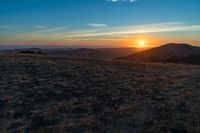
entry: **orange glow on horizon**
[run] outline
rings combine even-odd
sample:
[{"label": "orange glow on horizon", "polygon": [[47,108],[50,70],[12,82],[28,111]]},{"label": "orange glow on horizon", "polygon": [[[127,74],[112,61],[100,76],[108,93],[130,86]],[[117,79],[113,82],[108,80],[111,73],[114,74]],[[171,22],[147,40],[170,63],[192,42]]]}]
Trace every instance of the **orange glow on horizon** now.
[{"label": "orange glow on horizon", "polygon": [[130,43],[131,47],[142,48],[148,48],[155,47],[161,44],[164,44],[165,42],[166,41],[160,38],[158,38],[148,35],[136,35],[134,36],[129,39],[129,45]]},{"label": "orange glow on horizon", "polygon": [[147,45],[146,47],[147,41],[145,40],[141,40],[137,41],[137,44],[138,42],[137,47],[142,48],[147,47]]},{"label": "orange glow on horizon", "polygon": [[0,45],[8,44],[12,46],[24,46],[37,47],[41,46],[50,47],[85,47],[104,48],[108,48],[106,47],[113,48],[118,48],[127,47],[138,48],[142,49],[143,48],[150,48],[159,46],[163,45],[167,43],[175,42],[178,43],[183,43],[181,42],[192,44],[196,46],[198,46],[199,43],[197,39],[197,41],[191,40],[183,40],[178,38],[162,37],[154,35],[146,34],[139,34],[141,35],[137,35],[129,36],[125,38],[123,38],[123,36],[120,38],[86,38],[88,39],[83,38],[65,39],[56,38],[50,39],[37,39],[31,38],[11,39],[0,39]]}]

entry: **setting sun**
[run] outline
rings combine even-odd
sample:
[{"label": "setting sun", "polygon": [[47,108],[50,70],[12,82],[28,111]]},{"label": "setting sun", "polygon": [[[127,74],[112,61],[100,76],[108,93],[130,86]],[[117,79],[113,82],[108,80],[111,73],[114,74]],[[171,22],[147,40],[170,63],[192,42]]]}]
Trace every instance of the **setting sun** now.
[{"label": "setting sun", "polygon": [[143,48],[146,47],[146,43],[148,43],[144,40],[139,40],[137,43],[138,47],[139,47]]}]

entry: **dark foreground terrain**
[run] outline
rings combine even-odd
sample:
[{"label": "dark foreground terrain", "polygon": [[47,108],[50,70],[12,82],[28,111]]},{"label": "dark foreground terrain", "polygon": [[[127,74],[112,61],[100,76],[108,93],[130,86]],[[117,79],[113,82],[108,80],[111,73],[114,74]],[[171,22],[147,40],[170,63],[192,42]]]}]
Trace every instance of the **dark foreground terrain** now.
[{"label": "dark foreground terrain", "polygon": [[15,55],[0,54],[0,132],[3,133],[11,132],[16,133],[20,132],[31,133],[37,132],[46,133],[63,132],[70,133],[103,133],[101,132],[110,133],[110,132],[117,133],[200,133],[200,66],[181,65],[169,64],[139,64],[126,62],[112,61],[84,60],[79,59],[51,58],[44,55],[37,56],[31,55]]}]

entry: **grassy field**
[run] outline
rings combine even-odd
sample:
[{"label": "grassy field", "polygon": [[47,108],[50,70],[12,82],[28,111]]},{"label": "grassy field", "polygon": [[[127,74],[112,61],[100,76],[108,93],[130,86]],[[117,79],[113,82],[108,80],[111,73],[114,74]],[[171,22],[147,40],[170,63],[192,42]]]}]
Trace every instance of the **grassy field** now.
[{"label": "grassy field", "polygon": [[23,132],[27,133],[38,132],[59,133],[63,132],[80,133],[86,132],[87,133],[111,133],[182,133],[200,133],[200,66],[185,65],[167,64],[136,63],[113,61],[87,60],[75,59],[57,58],[42,56],[37,56],[10,54],[0,54],[0,129],[1,133],[14,133]]}]

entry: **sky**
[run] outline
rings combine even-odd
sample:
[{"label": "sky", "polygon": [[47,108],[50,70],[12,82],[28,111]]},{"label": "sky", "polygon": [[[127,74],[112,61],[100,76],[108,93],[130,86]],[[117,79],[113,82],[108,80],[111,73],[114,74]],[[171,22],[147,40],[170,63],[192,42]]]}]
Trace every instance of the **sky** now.
[{"label": "sky", "polygon": [[200,46],[200,19],[199,15],[200,11],[200,0],[0,0],[0,46],[28,46],[37,47],[41,46],[52,47],[62,47],[60,46],[69,47],[137,47],[143,41],[147,47],[152,47],[161,45],[167,43],[175,42],[176,43],[188,43]]}]

